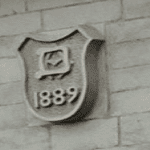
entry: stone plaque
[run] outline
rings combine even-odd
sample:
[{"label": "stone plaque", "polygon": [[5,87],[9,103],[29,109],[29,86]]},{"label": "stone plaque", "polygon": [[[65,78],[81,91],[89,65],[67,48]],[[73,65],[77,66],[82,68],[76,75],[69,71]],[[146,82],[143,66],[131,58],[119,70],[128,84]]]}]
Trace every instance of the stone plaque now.
[{"label": "stone plaque", "polygon": [[62,37],[54,35],[56,38],[51,39],[48,33],[31,36],[27,36],[19,41],[20,45],[18,51],[19,56],[23,70],[25,90],[26,100],[27,104],[33,113],[35,115],[43,120],[50,121],[62,121],[77,118],[81,119],[85,115],[90,111],[93,102],[97,95],[98,86],[97,82],[98,78],[98,66],[97,68],[98,53],[101,47],[102,39],[98,32],[92,27],[86,25],[82,25],[76,29],[73,29]]}]

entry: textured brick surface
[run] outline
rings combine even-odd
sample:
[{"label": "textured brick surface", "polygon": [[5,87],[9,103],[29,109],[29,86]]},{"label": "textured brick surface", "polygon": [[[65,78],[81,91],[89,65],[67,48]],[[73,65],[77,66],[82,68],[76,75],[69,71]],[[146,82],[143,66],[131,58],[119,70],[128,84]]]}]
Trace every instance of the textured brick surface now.
[{"label": "textured brick surface", "polygon": [[20,82],[15,82],[13,83],[14,82],[0,85],[0,105],[8,105],[18,103],[23,102],[23,84]]},{"label": "textured brick surface", "polygon": [[0,36],[7,35],[12,35],[24,33],[28,32],[32,32],[36,31],[41,28],[40,15],[40,13],[36,12],[37,13],[21,14],[16,15],[3,18],[0,18]]},{"label": "textured brick surface", "polygon": [[141,65],[150,64],[150,41],[149,39],[144,41],[131,42],[123,43],[115,45],[116,44],[108,46],[109,56],[109,60],[110,68],[113,69],[123,68],[136,66]]},{"label": "textured brick surface", "polygon": [[27,116],[26,114],[27,118],[27,122],[28,126],[36,126],[47,125],[51,125],[51,123],[47,121],[44,121],[38,118],[31,112],[27,106],[25,107],[27,107],[26,110],[27,114],[26,112]]},{"label": "textured brick surface", "polygon": [[57,125],[52,127],[52,132],[51,130],[52,138],[52,144],[53,149],[58,150],[86,150],[84,149],[89,150],[98,148],[109,147],[115,145],[117,145],[118,141],[117,128],[117,119],[115,118],[111,119],[105,120],[99,120],[87,121],[79,123],[64,125]]},{"label": "textured brick surface", "polygon": [[123,91],[126,90],[133,89],[141,87],[149,87],[150,85],[150,77],[149,79],[150,73],[150,65],[146,65],[146,66],[135,67],[131,68],[123,69],[118,70],[110,71],[109,75],[110,89],[111,92]]},{"label": "textured brick surface", "polygon": [[65,6],[74,4],[78,4],[93,1],[91,0],[60,0],[62,1],[58,0],[41,0],[43,1],[39,0],[28,0],[28,9],[32,11],[33,10],[38,10],[42,9],[51,8]]},{"label": "textured brick surface", "polygon": [[140,89],[133,91],[129,91],[117,93],[111,95],[110,100],[110,104],[111,110],[110,108],[111,115],[115,116],[129,114],[136,112],[141,112],[150,111],[150,90],[149,88],[147,89]]},{"label": "textured brick surface", "polygon": [[48,150],[48,143],[45,142],[48,141],[49,137],[48,133],[46,128],[40,127],[33,127],[31,128],[14,129],[10,130],[0,131],[0,149],[5,150],[11,150],[16,148],[18,150],[30,150],[32,147],[32,150],[35,150],[35,148],[39,149],[39,148],[43,149],[44,147],[44,150]]},{"label": "textured brick surface", "polygon": [[107,31],[107,42],[112,44],[112,43],[128,41],[139,39],[148,38],[150,37],[150,19],[148,18],[144,19],[140,19],[131,21],[122,22],[120,23],[114,23],[107,25],[106,29]]},{"label": "textured brick surface", "polygon": [[138,145],[123,147],[117,147],[105,149],[95,149],[98,150],[149,150],[150,145],[148,144],[144,144],[142,145]]},{"label": "textured brick surface", "polygon": [[15,38],[13,37],[1,37],[0,40],[0,58],[3,57],[15,57],[16,55],[15,50],[13,49],[15,42]]},{"label": "textured brick surface", "polygon": [[[51,150],[52,150],[50,146],[50,142],[49,142],[39,141],[41,142],[37,142],[33,144],[26,145],[20,146],[20,148],[16,150]],[[10,150],[12,150],[11,148]],[[17,149],[13,149],[15,150]]]},{"label": "textured brick surface", "polygon": [[17,81],[21,80],[21,74],[19,66],[19,61],[16,59],[0,59],[0,83],[5,83],[13,81]]},{"label": "textured brick surface", "polygon": [[150,1],[148,0],[123,0],[124,12],[124,17],[127,19],[133,18],[142,17],[150,16]]},{"label": "textured brick surface", "polygon": [[0,16],[8,15],[13,14],[25,12],[25,5],[24,0],[12,0],[14,1],[10,0],[1,0],[0,3]]},{"label": "textured brick surface", "polygon": [[26,119],[25,108],[24,104],[15,104],[17,105],[1,106],[0,109],[0,130],[12,128],[23,127],[26,125]]},{"label": "textured brick surface", "polygon": [[44,25],[45,29],[49,30],[63,28],[75,26],[79,24],[88,23],[93,23],[106,21],[113,20],[120,18],[121,12],[120,5],[120,1],[118,0],[107,0],[109,1],[97,2],[92,4],[88,4],[79,6],[76,6],[58,9],[45,11],[43,13],[44,21]]},{"label": "textured brick surface", "polygon": [[149,143],[150,141],[150,114],[148,113],[144,113],[146,114],[138,114],[130,116],[124,117],[121,118],[121,136],[122,144],[125,145],[132,145],[136,144]]}]

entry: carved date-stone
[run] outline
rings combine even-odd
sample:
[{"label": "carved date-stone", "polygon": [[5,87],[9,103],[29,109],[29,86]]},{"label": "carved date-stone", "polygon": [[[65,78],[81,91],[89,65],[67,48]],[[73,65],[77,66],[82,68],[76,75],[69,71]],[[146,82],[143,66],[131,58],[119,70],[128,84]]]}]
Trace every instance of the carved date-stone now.
[{"label": "carved date-stone", "polygon": [[22,71],[24,78],[25,96],[25,100],[30,109],[34,115],[43,120],[52,122],[69,120],[76,119],[80,119],[88,113],[92,108],[93,103],[97,96],[98,86],[97,79],[98,81],[98,65],[97,63],[99,50],[100,50],[102,41],[101,37],[97,31],[92,27],[86,25],[82,25],[75,29],[70,30],[70,32],[65,34],[64,36],[58,37],[54,40],[50,40],[51,35],[49,33],[26,36],[18,40],[18,55],[20,59]]}]

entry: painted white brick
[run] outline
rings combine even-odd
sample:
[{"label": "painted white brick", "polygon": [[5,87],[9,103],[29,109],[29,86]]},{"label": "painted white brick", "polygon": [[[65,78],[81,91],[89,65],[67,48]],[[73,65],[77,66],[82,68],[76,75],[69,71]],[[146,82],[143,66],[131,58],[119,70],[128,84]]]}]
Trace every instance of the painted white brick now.
[{"label": "painted white brick", "polygon": [[107,34],[107,41],[109,44],[122,42],[135,40],[139,39],[148,38],[150,37],[150,18],[145,18],[147,19],[141,19],[129,21],[118,23],[113,23],[106,26]]},{"label": "painted white brick", "polygon": [[41,27],[40,13],[38,12],[35,13],[21,14],[16,15],[3,18],[0,18],[0,36],[9,35],[14,35],[23,33],[34,32],[40,29]]},{"label": "painted white brick", "polygon": [[122,117],[121,120],[121,140],[123,145],[132,145],[139,144],[139,145],[143,143],[149,143],[150,141],[150,114],[148,113],[144,113],[146,114],[138,114],[130,116]]},{"label": "painted white brick", "polygon": [[110,147],[118,144],[117,118],[112,118],[114,119],[100,120],[95,120],[82,122],[73,124],[59,125],[52,126],[51,135],[52,133],[52,145],[53,149],[58,150],[63,150],[61,149],[70,150],[89,150],[99,148]]},{"label": "painted white brick", "polygon": [[124,15],[125,19],[129,19],[133,18],[144,17],[150,16],[150,1],[148,0],[123,0],[124,11]]},{"label": "painted white brick", "polygon": [[150,111],[150,89],[148,88],[146,89],[140,89],[133,91],[129,91],[117,93],[112,94],[110,97],[110,114],[113,116],[118,116],[122,115],[131,114],[137,112],[143,112]]},{"label": "painted white brick", "polygon": [[21,80],[21,71],[19,67],[19,63],[18,65],[19,61],[16,59],[0,59],[0,83],[5,83],[13,81],[17,81]]},{"label": "painted white brick", "polygon": [[107,0],[109,1],[98,2],[90,4],[83,5],[70,7],[52,10],[45,11],[43,12],[44,28],[47,30],[51,30],[55,29],[66,28],[76,26],[80,24],[89,23],[95,23],[113,20],[120,18],[121,14],[121,5],[119,0]]}]

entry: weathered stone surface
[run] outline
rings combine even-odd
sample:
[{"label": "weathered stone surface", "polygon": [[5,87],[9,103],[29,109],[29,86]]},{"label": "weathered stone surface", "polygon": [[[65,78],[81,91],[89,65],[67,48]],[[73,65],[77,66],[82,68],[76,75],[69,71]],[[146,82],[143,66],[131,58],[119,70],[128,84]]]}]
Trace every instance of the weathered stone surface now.
[{"label": "weathered stone surface", "polygon": [[89,150],[99,148],[110,147],[118,144],[117,122],[117,118],[112,118],[114,119],[101,120],[97,120],[87,121],[79,123],[62,125],[55,125],[53,126],[51,131],[52,137],[52,144],[53,149],[58,150],[63,150],[61,149],[70,150]]},{"label": "weathered stone surface", "polygon": [[28,0],[27,3],[28,1],[27,5],[28,3],[28,10],[38,10],[42,9],[51,8],[60,7],[69,5],[78,4],[89,2],[93,1],[91,0],[60,0],[62,1],[58,0],[41,0],[43,1],[39,0]]},{"label": "weathered stone surface", "polygon": [[149,150],[150,145],[148,144],[141,144],[143,145],[138,145],[123,147],[116,147],[105,149],[95,149],[98,150]]},{"label": "weathered stone surface", "polygon": [[1,37],[0,40],[0,58],[3,57],[15,57],[16,55],[16,51],[15,53],[14,47],[16,40],[15,42],[15,37]]},{"label": "weathered stone surface", "polygon": [[8,105],[18,103],[23,102],[23,84],[20,82],[11,82],[13,83],[9,83],[0,85],[0,105]]},{"label": "weathered stone surface", "polygon": [[0,109],[0,130],[8,129],[11,128],[24,127],[26,124],[26,119],[25,108],[24,104],[15,104],[17,105],[1,106]]},{"label": "weathered stone surface", "polygon": [[141,112],[150,111],[150,90],[149,88],[147,89],[140,89],[133,91],[129,91],[117,93],[112,94],[110,98],[110,114],[114,116],[118,116],[122,115],[129,114],[137,112]]},{"label": "weathered stone surface", "polygon": [[124,17],[127,19],[142,17],[150,16],[150,1],[148,0],[123,0],[124,12]]},{"label": "weathered stone surface", "polygon": [[[29,144],[21,146],[20,147],[20,148],[16,150],[51,150],[53,149],[50,147],[51,143],[46,141],[47,142],[43,141],[39,141],[39,142],[33,144]],[[10,150],[12,150],[11,148]],[[13,149],[15,150],[17,149]]]},{"label": "weathered stone surface", "polygon": [[110,24],[106,26],[107,36],[107,41],[109,44],[122,42],[135,40],[139,39],[148,38],[150,37],[150,19],[148,18],[144,19],[141,19],[130,21],[115,23]]},{"label": "weathered stone surface", "polygon": [[121,140],[123,145],[132,145],[145,143],[149,143],[150,141],[150,114],[148,113],[144,113],[146,114],[137,114],[130,116],[122,117],[121,120]]},{"label": "weathered stone surface", "polygon": [[131,68],[124,69],[111,71],[109,73],[110,90],[112,92],[122,91],[127,90],[138,88],[145,87],[149,87],[150,83],[150,67],[148,64],[147,66],[143,66]]},{"label": "weathered stone surface", "polygon": [[98,79],[99,83],[98,96],[95,102],[95,106],[94,104],[93,108],[89,108],[90,111],[90,109],[92,110],[90,114],[86,117],[84,118],[88,119],[99,118],[103,118],[107,113],[108,100],[107,85],[107,77],[106,73],[107,75],[106,68],[106,59],[105,52],[106,50],[104,45],[103,43],[100,48],[98,64],[99,64],[98,69],[99,67],[99,75]]},{"label": "weathered stone surface", "polygon": [[118,0],[107,0],[109,1],[97,2],[95,3],[78,6],[69,7],[65,8],[58,9],[45,11],[43,13],[44,27],[46,30],[50,30],[64,28],[75,26],[80,24],[89,23],[95,23],[107,21],[111,20],[115,20],[121,17],[121,8],[120,1]]},{"label": "weathered stone surface", "polygon": [[[34,127],[30,128],[25,128],[15,129],[0,131],[0,148],[3,150],[10,150],[14,149],[21,150],[30,150],[32,147],[32,150],[35,150],[38,146],[38,150],[40,148],[44,148],[44,150],[48,150],[48,144],[46,141],[50,140],[49,139],[49,135],[47,129],[43,127]],[[50,141],[49,143],[50,144]]]},{"label": "weathered stone surface", "polygon": [[12,0],[14,1],[8,0],[1,0],[0,3],[0,16],[9,15],[19,13],[25,12],[25,1],[23,0]]},{"label": "weathered stone surface", "polygon": [[47,121],[44,121],[38,118],[34,115],[33,114],[29,109],[27,106],[26,110],[27,108],[26,112],[27,110],[27,122],[28,126],[35,126],[48,125],[46,124],[50,125],[51,123]]},{"label": "weathered stone surface", "polygon": [[0,36],[9,35],[14,35],[24,33],[33,32],[39,30],[41,28],[41,24],[40,13],[38,12],[35,13],[21,14],[16,15],[3,18],[0,18]]},{"label": "weathered stone surface", "polygon": [[110,68],[113,69],[123,68],[136,66],[141,65],[150,64],[150,41],[148,38],[148,40],[132,42],[123,43],[111,45],[108,46],[109,56],[109,60]]},{"label": "weathered stone surface", "polygon": [[16,59],[0,59],[0,83],[5,83],[13,81],[17,81],[21,80],[21,69],[19,67],[19,61]]}]

